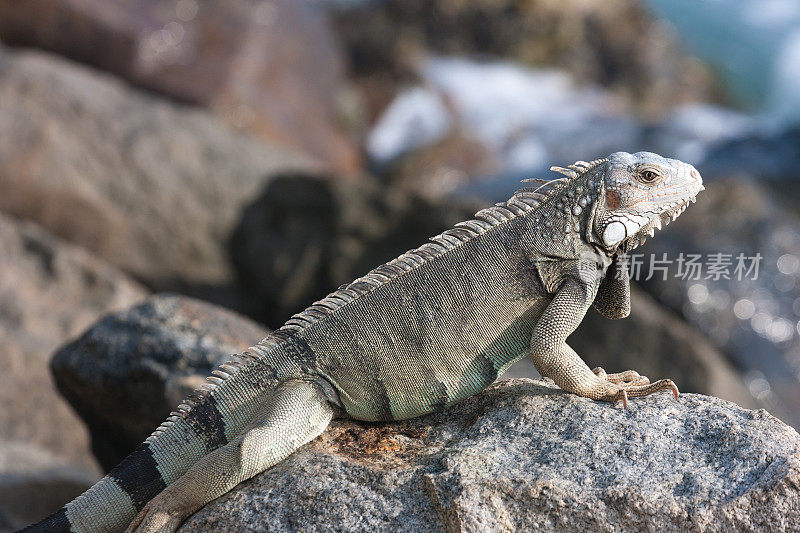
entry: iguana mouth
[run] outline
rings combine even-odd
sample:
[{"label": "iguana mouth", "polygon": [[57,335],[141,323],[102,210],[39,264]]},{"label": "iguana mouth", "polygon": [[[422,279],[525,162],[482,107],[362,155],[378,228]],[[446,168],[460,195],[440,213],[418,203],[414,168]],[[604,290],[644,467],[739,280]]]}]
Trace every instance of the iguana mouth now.
[{"label": "iguana mouth", "polygon": [[629,252],[646,242],[646,238],[654,236],[656,230],[660,230],[671,222],[677,219],[680,214],[692,203],[696,203],[696,195],[690,198],[672,203],[667,205],[667,210],[652,219],[651,222],[645,225],[634,235],[624,240],[619,248],[625,252]]}]

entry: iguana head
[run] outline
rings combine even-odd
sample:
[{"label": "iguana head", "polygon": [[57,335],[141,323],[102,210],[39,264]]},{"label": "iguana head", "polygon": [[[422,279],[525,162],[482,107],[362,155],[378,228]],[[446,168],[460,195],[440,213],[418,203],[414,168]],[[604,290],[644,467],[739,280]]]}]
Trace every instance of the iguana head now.
[{"label": "iguana head", "polygon": [[602,179],[601,193],[595,206],[592,240],[610,252],[627,252],[644,242],[645,238],[675,219],[704,188],[700,174],[692,165],[673,159],[666,158],[650,152],[639,152],[632,154],[625,152],[617,152],[609,156]]}]

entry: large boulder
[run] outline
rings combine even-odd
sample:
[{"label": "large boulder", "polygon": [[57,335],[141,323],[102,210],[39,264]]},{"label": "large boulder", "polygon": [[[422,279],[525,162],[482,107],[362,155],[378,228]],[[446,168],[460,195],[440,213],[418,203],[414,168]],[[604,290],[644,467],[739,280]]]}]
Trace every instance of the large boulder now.
[{"label": "large boulder", "polygon": [[59,389],[90,427],[95,455],[106,470],[114,466],[148,436],[190,392],[202,384],[215,367],[260,341],[268,333],[263,327],[237,314],[201,301],[179,296],[163,294],[153,296],[137,306],[106,316],[73,342],[60,348],[53,357],[52,369]]},{"label": "large boulder", "polygon": [[145,297],[145,290],[116,269],[85,252],[59,240],[31,223],[22,222],[0,215],[0,354],[0,405],[0,440],[5,439],[28,442],[70,459],[82,466],[90,468],[95,464],[88,453],[88,439],[82,424],[55,390],[48,368],[51,353],[58,345],[79,334],[102,314],[132,305]]},{"label": "large boulder", "polygon": [[632,401],[628,409],[567,394],[544,381],[516,380],[497,383],[484,392],[438,414],[409,421],[384,424],[334,422],[324,434],[282,462],[205,506],[185,522],[179,531],[377,531],[671,531],[791,531],[800,520],[800,434],[763,411],[749,411],[719,399],[689,394],[675,402],[667,392]]},{"label": "large boulder", "polygon": [[[0,214],[0,369],[0,453],[0,524],[5,517],[10,529],[41,517],[83,491],[100,472],[90,449],[89,436],[86,426],[57,392],[48,368],[51,353],[59,345],[81,332],[101,315],[136,303],[147,295],[145,289],[102,260],[55,237],[34,224],[13,219]],[[19,505],[24,497],[32,498],[23,506]]]},{"label": "large boulder", "polygon": [[154,98],[106,75],[41,53],[0,50],[0,161],[0,211],[37,222],[63,238],[83,246],[157,288],[215,288],[232,282],[232,270],[224,247],[245,203],[257,194],[277,170],[313,168],[307,160],[228,129],[203,112]]},{"label": "large boulder", "polygon": [[359,156],[353,140],[344,123],[347,95],[342,51],[321,10],[311,2],[295,0],[203,2],[192,0],[144,0],[109,2],[102,0],[0,0],[0,39],[10,44],[39,47],[120,75],[128,81],[179,100],[204,106],[233,127],[258,134],[269,141],[299,150],[338,170],[351,173],[359,167]]}]

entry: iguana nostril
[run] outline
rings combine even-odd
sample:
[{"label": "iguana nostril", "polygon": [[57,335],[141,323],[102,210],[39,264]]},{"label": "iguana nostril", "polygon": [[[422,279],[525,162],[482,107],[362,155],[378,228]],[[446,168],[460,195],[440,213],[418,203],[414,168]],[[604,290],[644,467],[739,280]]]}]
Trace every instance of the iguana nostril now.
[{"label": "iguana nostril", "polygon": [[692,167],[690,174],[695,180],[700,181],[701,181],[701,177],[699,173],[696,169]]}]

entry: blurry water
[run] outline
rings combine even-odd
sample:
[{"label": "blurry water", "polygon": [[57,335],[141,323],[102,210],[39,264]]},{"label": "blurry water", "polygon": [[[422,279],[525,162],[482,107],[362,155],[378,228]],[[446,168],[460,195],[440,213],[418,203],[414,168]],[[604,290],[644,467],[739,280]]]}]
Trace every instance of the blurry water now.
[{"label": "blurry water", "polygon": [[501,162],[502,171],[524,175],[532,171],[540,171],[553,161],[570,162],[580,159],[592,159],[634,144],[641,134],[641,126],[610,93],[598,87],[578,86],[568,73],[551,69],[532,69],[507,61],[482,61],[461,57],[431,57],[421,67],[422,86],[408,88],[400,93],[375,124],[367,139],[367,151],[374,163],[383,164],[406,152],[441,139],[457,129],[481,141]]},{"label": "blurry water", "polygon": [[[670,110],[659,124],[645,125],[611,93],[602,87],[576,83],[568,73],[552,69],[528,67],[505,60],[480,60],[464,57],[430,57],[420,65],[421,84],[403,89],[380,117],[368,135],[366,148],[372,162],[378,166],[388,164],[403,154],[437,142],[457,131],[479,141],[498,163],[498,170],[493,176],[480,176],[457,192],[502,202],[518,188],[521,179],[532,176],[545,177],[551,164],[566,165],[580,159],[591,160],[619,150],[649,150],[693,163],[703,172],[709,170],[702,165],[717,146],[756,134],[774,122],[764,117],[707,104],[686,104]],[[738,168],[765,168],[770,159],[768,155]]]},{"label": "blurry water", "polygon": [[655,12],[673,24],[689,51],[717,67],[726,81],[731,94],[744,105],[767,114],[783,122],[800,123],[800,0],[645,0]]}]

